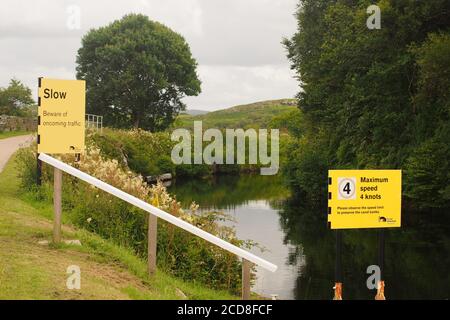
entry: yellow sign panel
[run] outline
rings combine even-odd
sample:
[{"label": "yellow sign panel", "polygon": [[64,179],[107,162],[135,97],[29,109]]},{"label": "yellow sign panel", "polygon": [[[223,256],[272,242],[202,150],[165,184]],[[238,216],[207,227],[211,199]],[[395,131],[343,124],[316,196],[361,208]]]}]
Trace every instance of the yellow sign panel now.
[{"label": "yellow sign panel", "polygon": [[331,229],[374,228],[401,227],[401,170],[329,170],[328,173],[329,178],[328,183],[328,219]]},{"label": "yellow sign panel", "polygon": [[85,144],[85,81],[79,80],[63,80],[39,78],[38,106],[38,152],[53,154],[62,153],[83,153]]}]

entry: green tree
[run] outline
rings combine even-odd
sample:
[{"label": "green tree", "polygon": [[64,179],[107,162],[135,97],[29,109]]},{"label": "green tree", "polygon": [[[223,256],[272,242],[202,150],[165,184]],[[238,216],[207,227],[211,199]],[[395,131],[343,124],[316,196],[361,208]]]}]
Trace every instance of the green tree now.
[{"label": "green tree", "polygon": [[269,125],[270,128],[281,129],[285,129],[294,136],[297,137],[301,136],[303,129],[303,123],[302,114],[299,109],[294,109],[294,110],[282,113],[273,117],[270,122]]},{"label": "green tree", "polygon": [[32,93],[30,88],[26,87],[23,83],[16,79],[11,79],[8,87],[4,88],[0,88],[0,114],[4,114],[18,116],[25,116],[28,112],[27,107],[35,103],[32,97]]},{"label": "green tree", "polygon": [[450,207],[450,201],[450,86],[450,34],[438,33],[432,33],[422,45],[412,47],[411,52],[416,56],[418,71],[418,86],[412,102],[414,111],[417,115],[414,122],[414,135],[419,145],[413,150],[406,161],[404,169],[405,185],[404,189],[407,196],[412,199],[422,207]]},{"label": "green tree", "polygon": [[[441,160],[427,162],[429,167],[419,166],[419,161],[446,143],[442,138],[449,121],[449,58],[450,3],[444,0],[426,1],[402,0],[383,0],[376,2],[381,10],[381,29],[370,30],[365,26],[368,15],[365,10],[373,1],[357,0],[302,0],[297,12],[298,31],[292,38],[284,40],[292,66],[300,80],[299,105],[303,112],[304,128],[309,129],[302,141],[304,149],[321,150],[322,155],[329,161],[327,166],[309,166],[307,162],[301,161],[306,155],[301,152],[290,158],[293,163],[296,184],[301,191],[301,180],[307,176],[324,177],[326,168],[404,168],[408,162],[409,175],[416,169],[430,170],[425,179],[419,174],[423,190],[433,190],[443,197],[446,185],[434,185],[439,179],[433,179],[441,172],[432,168],[439,163],[447,169],[450,156],[442,151],[435,155]],[[417,194],[411,191],[416,180],[405,178],[407,195],[420,202]],[[441,205],[446,202],[441,198],[436,203]],[[323,132],[317,138],[315,132]]]},{"label": "green tree", "polygon": [[137,127],[152,131],[166,129],[180,112],[186,109],[181,99],[185,96],[199,95],[201,83],[196,74],[197,63],[191,54],[190,49],[183,37],[162,24],[149,20],[146,16],[139,14],[130,14],[104,27],[91,30],[82,38],[82,47],[78,50],[77,63],[77,78],[86,80],[87,94],[87,108],[88,112],[105,116],[105,124],[121,128]]}]

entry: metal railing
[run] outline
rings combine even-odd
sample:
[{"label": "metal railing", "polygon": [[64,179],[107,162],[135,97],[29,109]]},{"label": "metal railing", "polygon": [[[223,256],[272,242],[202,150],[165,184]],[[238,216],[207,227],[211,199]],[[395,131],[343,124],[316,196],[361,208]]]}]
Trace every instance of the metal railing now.
[{"label": "metal railing", "polygon": [[102,132],[103,126],[103,116],[96,115],[92,114],[86,114],[86,120],[85,118],[86,124],[86,128],[89,129],[95,129],[98,131]]},{"label": "metal railing", "polygon": [[272,272],[277,271],[277,266],[247,251],[209,233],[152,205],[104,182],[61,161],[41,152],[38,159],[54,167],[55,172],[54,187],[54,209],[55,217],[54,221],[53,238],[53,242],[60,242],[61,238],[61,203],[62,171],[63,171],[88,183],[123,200],[149,213],[148,242],[148,265],[149,273],[153,273],[156,268],[156,248],[157,218],[160,218],[185,230],[242,258],[242,299],[250,299],[250,286],[251,270],[253,263]]}]

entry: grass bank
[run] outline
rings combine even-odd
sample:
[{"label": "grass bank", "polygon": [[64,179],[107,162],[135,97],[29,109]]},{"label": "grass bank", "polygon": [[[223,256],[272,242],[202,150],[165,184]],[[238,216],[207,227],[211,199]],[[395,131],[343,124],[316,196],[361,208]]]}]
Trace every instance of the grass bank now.
[{"label": "grass bank", "polygon": [[[52,219],[52,205],[34,200],[21,190],[13,156],[0,175],[0,299],[200,299],[233,299],[238,298],[225,292],[208,289],[201,285],[177,279],[159,270],[152,276],[147,275],[145,262],[137,257],[129,250],[111,243],[87,231],[68,225],[63,225],[63,239],[79,239],[83,246],[65,245],[41,245],[37,242],[44,240],[51,241]],[[66,271],[69,265],[78,265],[81,271],[81,290],[69,290],[66,286],[68,275]]]},{"label": "grass bank", "polygon": [[0,139],[3,139],[18,136],[30,134],[32,132],[26,131],[0,131]]}]

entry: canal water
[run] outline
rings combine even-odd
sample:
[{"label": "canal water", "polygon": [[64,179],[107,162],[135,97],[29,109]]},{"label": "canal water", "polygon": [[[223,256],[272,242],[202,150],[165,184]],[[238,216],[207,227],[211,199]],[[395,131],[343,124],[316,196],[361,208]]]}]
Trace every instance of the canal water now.
[{"label": "canal water", "polygon": [[[193,200],[199,205],[201,210],[214,210],[227,213],[233,218],[237,236],[242,239],[249,239],[258,243],[264,250],[254,247],[251,251],[277,265],[279,270],[273,273],[258,267],[253,291],[267,297],[277,295],[279,299],[331,299],[333,295],[334,254],[335,234],[326,227],[326,208],[316,208],[306,205],[303,199],[296,197],[285,185],[281,177],[250,175],[232,176],[220,175],[207,179],[177,179],[169,188],[186,209]],[[419,212],[404,210],[402,214],[402,228],[386,230],[385,291],[387,299],[450,299],[450,273],[447,268],[450,264],[450,233],[448,212],[442,211]],[[376,292],[367,288],[367,266],[377,264],[377,230],[344,230],[343,235],[344,248],[343,253],[344,286],[343,293],[344,299],[373,299]]]}]

